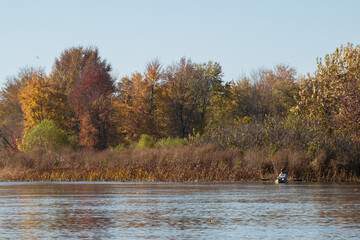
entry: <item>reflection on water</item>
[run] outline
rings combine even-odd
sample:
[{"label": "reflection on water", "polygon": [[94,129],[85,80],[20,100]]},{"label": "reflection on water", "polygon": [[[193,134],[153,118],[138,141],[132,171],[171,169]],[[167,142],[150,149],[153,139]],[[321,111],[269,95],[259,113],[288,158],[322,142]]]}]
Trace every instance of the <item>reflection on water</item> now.
[{"label": "reflection on water", "polygon": [[344,239],[358,238],[360,234],[360,184],[288,184],[284,185],[266,184],[216,184],[142,183],[0,183],[0,239],[45,239],[52,238],[75,239],[123,239],[264,239],[284,239],[288,238],[303,239],[317,238]]}]

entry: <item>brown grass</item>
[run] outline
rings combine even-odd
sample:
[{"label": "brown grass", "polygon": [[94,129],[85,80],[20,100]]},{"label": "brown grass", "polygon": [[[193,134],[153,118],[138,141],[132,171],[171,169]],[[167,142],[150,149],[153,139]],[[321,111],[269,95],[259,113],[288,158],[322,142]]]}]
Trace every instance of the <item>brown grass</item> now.
[{"label": "brown grass", "polygon": [[[348,172],[338,167],[326,168],[318,171],[317,165],[312,166],[304,151],[298,150],[278,150],[270,158],[268,149],[254,149],[243,152],[236,149],[223,149],[210,144],[203,146],[186,146],[169,148],[133,150],[129,150],[118,153],[107,151],[80,150],[78,151],[68,150],[58,153],[40,151],[30,154],[1,152],[0,157],[0,181],[143,181],[150,182],[157,181],[175,182],[204,181],[208,182],[219,181],[255,181],[264,179],[273,180],[280,168],[286,168],[290,179],[310,181],[314,180],[323,181],[358,181],[355,171]],[[315,161],[322,161],[320,156]]]}]

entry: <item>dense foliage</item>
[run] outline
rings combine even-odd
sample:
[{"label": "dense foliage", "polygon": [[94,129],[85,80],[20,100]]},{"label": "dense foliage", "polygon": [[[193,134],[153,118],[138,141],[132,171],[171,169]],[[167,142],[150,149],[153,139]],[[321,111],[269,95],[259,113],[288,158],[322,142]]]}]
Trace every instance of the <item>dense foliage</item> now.
[{"label": "dense foliage", "polygon": [[59,151],[70,144],[69,138],[67,134],[50,120],[44,119],[35,127],[29,130],[24,136],[21,143],[19,145],[20,149],[26,152],[32,152],[39,149],[47,151]]},{"label": "dense foliage", "polygon": [[[116,152],[121,152],[126,149],[136,149],[190,145],[215,145],[219,149],[236,149],[245,161],[251,156],[263,160],[258,161],[264,172],[273,173],[294,163],[293,169],[304,169],[318,176],[339,171],[360,173],[359,143],[360,139],[360,47],[349,44],[318,60],[317,71],[312,75],[298,76],[294,67],[282,64],[278,65],[271,69],[263,69],[230,82],[223,82],[223,74],[220,64],[216,62],[195,63],[185,57],[168,66],[164,66],[156,59],[147,64],[143,73],[139,72],[117,79],[111,75],[111,65],[101,58],[97,48],[74,47],[66,50],[55,61],[51,72],[48,76],[43,70],[31,68],[21,70],[17,76],[9,79],[0,92],[0,135],[4,149],[9,150],[22,146],[19,150],[30,152],[35,146],[42,146],[49,150],[56,150],[68,143],[70,134],[73,142],[78,142],[82,148],[97,150],[111,149]],[[290,153],[298,153],[298,162],[295,164]],[[42,134],[49,139],[44,142],[38,142],[43,141]],[[293,176],[300,174],[294,170]],[[300,167],[294,167],[297,163]]]}]

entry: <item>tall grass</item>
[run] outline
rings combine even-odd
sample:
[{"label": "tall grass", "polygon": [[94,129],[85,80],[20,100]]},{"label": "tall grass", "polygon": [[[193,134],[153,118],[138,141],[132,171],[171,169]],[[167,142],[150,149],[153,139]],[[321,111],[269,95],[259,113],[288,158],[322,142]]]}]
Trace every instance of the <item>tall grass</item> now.
[{"label": "tall grass", "polygon": [[167,148],[154,148],[126,150],[118,153],[109,151],[98,152],[87,149],[77,151],[65,150],[60,153],[38,152],[30,154],[2,152],[0,156],[0,181],[7,181],[165,181],[169,182],[224,181],[244,181],[273,180],[278,170],[285,164],[290,179],[309,181],[358,181],[356,170],[348,173],[346,169],[340,168],[329,168],[321,172],[316,172],[311,165],[311,159],[307,157],[306,152],[300,150],[296,151],[285,150],[277,151],[270,160],[267,149],[253,149],[243,152],[237,149],[223,149],[211,144],[202,146],[186,146]]},{"label": "tall grass", "polygon": [[134,146],[129,148],[141,149],[154,148],[164,148],[175,147],[184,146],[188,143],[187,139],[178,138],[174,138],[170,137],[157,140],[153,137],[145,134],[142,134],[138,142],[134,144]]},{"label": "tall grass", "polygon": [[239,152],[231,149],[223,151],[214,146],[209,145],[200,147],[190,146],[166,148],[157,148],[137,150],[129,150],[118,153],[108,151],[98,152],[90,150],[70,151],[59,153],[48,153],[38,152],[37,154],[9,153],[1,155],[0,163],[2,168],[1,181],[49,181],[169,181],[173,182],[182,181],[239,181],[251,179],[256,179],[256,173],[244,168]]}]

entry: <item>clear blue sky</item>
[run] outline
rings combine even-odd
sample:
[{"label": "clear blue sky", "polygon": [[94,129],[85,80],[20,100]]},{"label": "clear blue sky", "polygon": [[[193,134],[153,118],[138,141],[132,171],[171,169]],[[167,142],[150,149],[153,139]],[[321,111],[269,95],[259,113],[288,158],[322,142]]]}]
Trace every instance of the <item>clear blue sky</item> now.
[{"label": "clear blue sky", "polygon": [[275,64],[284,63],[296,68],[301,75],[316,69],[316,58],[332,52],[342,44],[352,43],[359,44],[360,38],[360,1],[354,0],[275,0],[271,1],[211,0],[135,0],[131,1],[111,0],[31,0],[0,0],[0,87],[4,83],[7,77],[18,74],[20,68],[27,66],[44,67],[46,72],[50,72],[55,58],[59,56],[64,49],[74,46],[97,46],[102,57],[107,59],[113,65],[113,73],[120,77],[136,71],[143,71],[146,63],[157,57],[164,65],[171,64],[184,56],[190,58],[195,62],[218,61],[223,68],[224,80],[228,81],[263,67],[272,68]]}]

